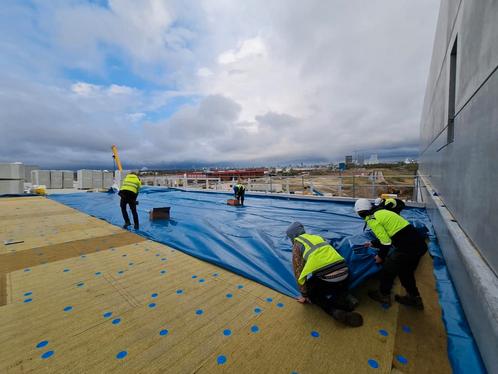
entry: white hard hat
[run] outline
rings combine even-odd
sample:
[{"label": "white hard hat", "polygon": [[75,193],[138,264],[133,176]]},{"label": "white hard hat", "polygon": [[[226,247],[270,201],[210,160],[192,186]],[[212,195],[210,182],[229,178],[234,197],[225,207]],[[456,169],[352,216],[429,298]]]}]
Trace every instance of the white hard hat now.
[{"label": "white hard hat", "polygon": [[355,212],[366,211],[370,210],[372,207],[372,205],[369,200],[364,198],[361,198],[357,200],[354,207]]}]

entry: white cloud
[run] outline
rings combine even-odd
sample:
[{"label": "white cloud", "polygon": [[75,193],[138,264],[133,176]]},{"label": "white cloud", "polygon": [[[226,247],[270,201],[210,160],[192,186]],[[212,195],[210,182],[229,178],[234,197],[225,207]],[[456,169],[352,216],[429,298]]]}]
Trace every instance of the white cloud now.
[{"label": "white cloud", "polygon": [[[231,161],[278,160],[308,158],[336,159],[353,150],[384,148],[412,149],[418,142],[418,125],[430,56],[437,8],[432,0],[421,0],[414,3],[386,0],[380,4],[361,1],[299,1],[289,0],[234,2],[226,0],[192,1],[155,1],[111,0],[107,8],[88,3],[39,0],[32,8],[14,4],[0,16],[0,106],[7,109],[0,116],[1,132],[10,134],[0,140],[0,158],[28,158],[52,160],[56,151],[105,163],[107,142],[118,143],[123,154],[140,163],[190,160]],[[140,85],[111,80],[110,61]],[[94,78],[69,80],[66,70],[76,69]],[[31,146],[12,148],[11,144],[27,144]],[[85,140],[84,134],[90,131],[92,136]],[[43,123],[44,135],[37,132]]]},{"label": "white cloud", "polygon": [[253,58],[264,57],[266,53],[266,47],[263,40],[259,37],[248,39],[238,43],[239,44],[237,48],[226,51],[220,54],[217,61],[221,64],[230,64],[246,59]]}]

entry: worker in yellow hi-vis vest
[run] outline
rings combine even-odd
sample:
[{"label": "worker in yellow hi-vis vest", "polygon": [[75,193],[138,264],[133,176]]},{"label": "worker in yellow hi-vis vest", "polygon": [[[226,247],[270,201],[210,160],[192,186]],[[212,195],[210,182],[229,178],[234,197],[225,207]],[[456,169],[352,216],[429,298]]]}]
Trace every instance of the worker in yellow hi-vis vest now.
[{"label": "worker in yellow hi-vis vest", "polygon": [[356,327],[363,325],[362,315],[353,311],[359,302],[349,294],[349,270],[346,262],[330,243],[320,236],[307,234],[302,224],[296,221],[288,227],[286,234],[293,244],[293,264],[294,272],[301,294],[297,301],[304,303],[310,302],[318,305],[335,319],[349,326]]},{"label": "worker in yellow hi-vis vest", "polygon": [[120,205],[125,224],[122,226],[127,229],[131,224],[127,211],[127,205],[129,205],[133,216],[134,226],[135,230],[139,230],[139,222],[136,205],[138,204],[137,199],[140,188],[142,184],[140,180],[135,172],[129,172],[124,179],[121,187],[119,193],[121,200]]},{"label": "worker in yellow hi-vis vest", "polygon": [[354,208],[358,215],[364,219],[367,225],[372,231],[376,238],[370,242],[364,244],[368,246],[372,246],[379,249],[378,253],[375,257],[375,262],[382,265],[379,289],[368,291],[369,297],[383,304],[391,305],[391,292],[394,280],[399,277],[401,284],[406,291],[407,295],[395,295],[395,300],[399,303],[423,311],[424,306],[418,289],[416,285],[415,272],[421,258],[427,251],[427,245],[424,239],[416,229],[408,221],[398,214],[386,209],[375,210],[369,200],[363,198],[356,201]]}]

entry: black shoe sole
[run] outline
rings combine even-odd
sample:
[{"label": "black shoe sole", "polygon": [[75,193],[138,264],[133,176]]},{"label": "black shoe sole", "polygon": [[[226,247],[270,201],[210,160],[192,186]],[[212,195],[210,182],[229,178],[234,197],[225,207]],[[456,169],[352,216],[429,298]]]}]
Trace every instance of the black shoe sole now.
[{"label": "black shoe sole", "polygon": [[335,310],[333,314],[334,319],[335,319],[340,322],[351,327],[359,327],[363,325],[363,320],[362,315],[356,312],[347,312],[343,310]]},{"label": "black shoe sole", "polygon": [[422,304],[415,304],[408,302],[404,302],[403,299],[400,298],[399,295],[395,295],[395,301],[402,305],[413,308],[417,310],[424,310],[424,305]]}]

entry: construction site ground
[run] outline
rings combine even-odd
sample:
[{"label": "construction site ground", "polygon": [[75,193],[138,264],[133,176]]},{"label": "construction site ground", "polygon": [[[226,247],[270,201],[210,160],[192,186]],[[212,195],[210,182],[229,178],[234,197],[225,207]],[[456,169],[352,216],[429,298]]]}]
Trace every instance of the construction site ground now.
[{"label": "construction site ground", "polygon": [[426,308],[421,312],[394,304],[388,309],[366,298],[366,289],[375,285],[374,281],[355,291],[360,303],[358,310],[364,317],[364,327],[348,328],[338,323],[316,306],[301,304],[262,285],[110,224],[43,197],[0,198],[0,373],[48,372],[74,373],[85,372],[240,373],[450,373],[446,344],[446,335],[441,318],[430,257],[424,257],[417,271],[417,277]]}]

